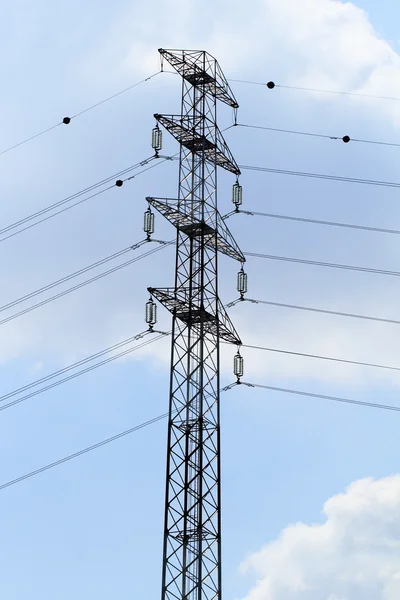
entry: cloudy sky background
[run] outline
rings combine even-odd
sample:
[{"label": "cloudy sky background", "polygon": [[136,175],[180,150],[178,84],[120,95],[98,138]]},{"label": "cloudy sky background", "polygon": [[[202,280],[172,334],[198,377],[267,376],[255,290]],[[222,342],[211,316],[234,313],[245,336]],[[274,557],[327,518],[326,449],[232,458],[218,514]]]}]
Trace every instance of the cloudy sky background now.
[{"label": "cloudy sky background", "polygon": [[[400,97],[399,8],[393,0],[346,2],[327,0],[253,0],[251,8],[237,1],[148,3],[116,2],[16,2],[1,5],[1,150],[159,70],[158,47],[206,49],[217,57],[228,78],[233,78]],[[246,389],[237,389],[223,396],[224,597],[236,600],[349,600],[355,597],[394,600],[399,594],[399,444],[396,414]],[[37,599],[158,597],[160,586],[166,423],[160,423],[91,454],[1,492],[2,532],[0,593],[8,600]],[[1,156],[1,228],[151,155],[150,138],[154,112],[177,113],[180,105],[180,79],[166,73],[38,139]],[[1,413],[0,427],[1,483],[167,411],[169,342],[165,341]],[[170,285],[173,280],[173,249],[164,251],[0,327],[0,390],[2,394],[143,330],[143,310],[147,287]],[[134,180],[0,244],[1,305],[140,240],[146,195],[174,197],[177,185],[177,163],[166,163]],[[398,326],[365,322],[244,304],[233,308],[230,313],[245,343],[399,366]],[[240,103],[239,122],[358,138],[398,142],[400,103],[237,84],[231,84]],[[250,259],[247,266],[250,297],[398,319],[399,278]],[[243,171],[245,209],[388,227],[399,228],[398,190],[295,178]],[[398,182],[398,148],[302,137],[237,128],[225,134],[238,163]],[[387,269],[399,270],[399,240],[393,236],[235,215],[228,223],[243,250]],[[400,377],[393,371],[355,367],[274,354],[245,351],[246,378],[250,381],[388,404],[397,404]],[[237,265],[223,258],[221,294],[225,303],[235,298]],[[221,173],[219,193],[220,212],[229,212],[232,177]],[[233,349],[224,348],[223,381],[230,383]],[[175,232],[158,217],[156,237],[170,240]],[[231,112],[220,108],[221,128],[231,124]],[[165,154],[175,154],[177,146],[165,133]],[[169,316],[161,308],[159,328],[169,329]]]}]

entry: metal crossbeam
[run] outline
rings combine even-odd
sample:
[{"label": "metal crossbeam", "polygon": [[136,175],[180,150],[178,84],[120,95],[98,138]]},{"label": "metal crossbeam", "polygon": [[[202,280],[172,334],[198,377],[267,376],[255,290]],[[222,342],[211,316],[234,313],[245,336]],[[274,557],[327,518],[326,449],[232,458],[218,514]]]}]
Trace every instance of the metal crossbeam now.
[{"label": "metal crossbeam", "polygon": [[[190,116],[188,117],[181,117],[173,115],[165,115],[155,114],[154,116],[160,124],[164,126],[175,138],[181,144],[192,152],[204,157],[208,161],[229,171],[240,176],[240,170],[229,149],[221,133],[215,124],[211,121],[200,123],[198,118]],[[213,134],[215,140],[210,140],[206,133]],[[205,133],[198,132],[203,126]]]},{"label": "metal crossbeam", "polygon": [[229,85],[217,61],[208,53],[201,51],[168,50],[160,49],[159,52],[176,70],[184,79],[194,86],[202,85],[205,92],[235,109],[239,106]]},{"label": "metal crossbeam", "polygon": [[192,202],[180,202],[176,199],[164,198],[155,198],[147,197],[146,200],[175,226],[190,237],[203,235],[206,246],[214,248],[215,240],[217,245],[217,250],[226,255],[242,263],[246,261],[244,256],[229,230],[224,220],[218,211],[214,211],[211,216],[215,217],[215,223],[202,222],[194,216]]}]

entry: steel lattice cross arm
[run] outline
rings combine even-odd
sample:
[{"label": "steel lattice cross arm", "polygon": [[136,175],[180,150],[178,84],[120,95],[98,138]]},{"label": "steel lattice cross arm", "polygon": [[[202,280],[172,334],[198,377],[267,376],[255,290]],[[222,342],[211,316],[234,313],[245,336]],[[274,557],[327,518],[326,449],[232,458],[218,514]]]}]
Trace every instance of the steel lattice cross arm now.
[{"label": "steel lattice cross arm", "polygon": [[170,288],[149,288],[150,293],[172,313],[172,338],[166,491],[162,592],[162,600],[221,600],[220,425],[220,340],[240,345],[240,339],[218,296],[218,254],[222,253],[244,263],[244,256],[217,210],[216,168],[221,167],[237,175],[241,172],[217,126],[216,104],[219,99],[235,109],[238,105],[216,60],[204,51],[161,50],[162,55],[182,77],[182,109],[180,117],[156,115],[158,122],[166,128],[180,144],[179,193],[176,200],[149,197],[147,201],[169,220],[177,229],[175,285]]},{"label": "steel lattice cross arm", "polygon": [[214,96],[214,97],[235,109],[239,106],[227,81],[216,59],[208,53],[203,51],[177,50],[170,50],[160,49],[159,52],[176,70],[186,81],[195,86],[202,85],[204,91]]},{"label": "steel lattice cross arm", "polygon": [[181,289],[177,295],[173,288],[148,288],[149,292],[178,319],[190,325],[194,329],[201,324],[203,325],[203,335],[214,336],[218,333],[221,340],[237,345],[241,345],[241,340],[232,323],[222,303],[218,300],[218,314],[213,314],[190,301],[189,294],[189,289],[183,290]]},{"label": "steel lattice cross arm", "polygon": [[[191,202],[180,202],[175,199],[146,197],[147,202],[156,209],[172,223],[189,237],[204,236],[204,242],[206,246],[214,248],[215,240],[217,244],[217,250],[226,255],[242,263],[246,261],[245,257],[234,239],[220,213],[216,210],[203,222],[196,218],[197,207]],[[215,222],[211,221],[211,217],[215,217]]]},{"label": "steel lattice cross arm", "polygon": [[[171,115],[165,115],[155,114],[154,117],[161,124],[186,148],[199,155],[204,155],[205,159],[237,175],[240,175],[240,170],[229,149],[220,131],[214,123],[203,119],[205,123],[200,123],[200,117],[182,117]],[[214,135],[214,140],[209,138]]]}]

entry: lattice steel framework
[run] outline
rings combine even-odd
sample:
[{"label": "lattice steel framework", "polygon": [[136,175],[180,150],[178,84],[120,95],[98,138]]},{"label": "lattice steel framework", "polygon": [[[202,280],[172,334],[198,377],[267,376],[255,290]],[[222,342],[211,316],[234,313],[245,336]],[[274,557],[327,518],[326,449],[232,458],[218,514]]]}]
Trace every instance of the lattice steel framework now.
[{"label": "lattice steel framework", "polygon": [[149,203],[177,227],[175,288],[152,288],[148,290],[173,314],[165,521],[162,590],[162,600],[221,600],[220,442],[219,367],[220,356],[219,343],[221,339],[239,345],[240,339],[218,297],[218,251],[243,262],[244,257],[217,210],[217,166],[239,175],[240,171],[217,126],[216,107],[218,99],[235,109],[239,106],[216,60],[205,51],[160,50],[161,55],[180,73],[183,82],[181,116],[155,115],[156,119],[180,142],[179,192],[177,200],[148,197]]}]

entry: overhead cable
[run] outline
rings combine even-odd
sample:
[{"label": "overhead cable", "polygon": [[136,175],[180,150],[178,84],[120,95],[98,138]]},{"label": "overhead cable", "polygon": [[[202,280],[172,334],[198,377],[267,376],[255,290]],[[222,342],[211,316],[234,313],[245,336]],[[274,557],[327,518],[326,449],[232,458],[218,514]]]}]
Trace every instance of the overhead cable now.
[{"label": "overhead cable", "polygon": [[311,260],[301,259],[293,257],[288,257],[271,255],[249,252],[243,252],[245,256],[270,260],[301,264],[330,268],[353,271],[377,274],[389,276],[393,276],[400,277],[400,271],[395,271],[371,268],[337,263],[333,263]]},{"label": "overhead cable", "polygon": [[[130,337],[115,344],[88,356],[60,369],[20,387],[0,396],[0,402],[3,402],[24,392],[25,392],[77,368],[105,355],[117,350],[135,341],[137,341],[152,333],[153,331],[148,330]],[[155,331],[153,332],[161,334],[161,332]],[[40,390],[41,393],[46,390]],[[151,343],[156,340],[153,339]]]},{"label": "overhead cable", "polygon": [[[47,464],[37,469],[4,483],[0,485],[0,491],[8,487],[10,487],[60,465],[113,442],[137,431],[167,418],[170,413],[165,413],[152,419],[112,436],[72,454],[66,456],[56,461]],[[331,396],[277,387],[260,385],[246,382],[242,382],[239,385],[243,385],[247,387],[266,389],[272,391],[322,399],[359,406],[399,412],[400,407],[366,402]],[[226,392],[238,386],[239,384],[235,383],[221,389],[221,392]]]},{"label": "overhead cable", "polygon": [[347,183],[351,183],[381,187],[396,188],[400,188],[400,182],[394,182],[349,177],[315,173],[271,168],[245,165],[239,165],[240,169],[258,172],[264,172],[274,174],[308,178],[319,179],[331,181],[335,181]]},{"label": "overhead cable", "polygon": [[57,294],[24,309],[5,318],[0,321],[0,326],[15,319],[36,309],[77,290],[93,282],[105,277],[122,269],[151,255],[161,250],[172,243],[168,242],[142,254],[120,264],[108,270],[63,291]]},{"label": "overhead cable", "polygon": [[331,90],[316,88],[298,86],[278,84],[272,81],[267,82],[253,81],[237,79],[229,79],[228,81],[245,84],[256,85],[266,87],[271,90],[278,88],[298,91],[317,92],[317,93],[330,94],[346,96],[351,96],[363,98],[375,99],[393,101],[400,101],[399,97],[386,96],[362,93],[345,91]]},{"label": "overhead cable", "polygon": [[[54,288],[96,268],[114,260],[132,251],[132,247],[127,247],[87,266],[66,276],[35,290],[1,306],[0,307],[0,313],[26,301],[49,290]],[[145,239],[140,245],[146,242]],[[139,247],[138,243],[137,247]]]},{"label": "overhead cable", "polygon": [[400,371],[400,367],[391,366],[361,361],[349,360],[336,357],[333,357],[304,353],[274,348],[255,345],[244,344],[240,347],[285,355],[327,361],[351,365],[367,367],[371,368],[395,371]]},{"label": "overhead cable", "polygon": [[272,127],[248,124],[237,123],[235,126],[245,128],[288,134],[311,137],[320,138],[337,141],[341,141],[347,144],[353,142],[368,144],[388,146],[391,147],[400,147],[399,143],[390,142],[355,138],[348,135],[338,136],[295,130]]},{"label": "overhead cable", "polygon": [[[8,408],[45,392],[55,387],[78,377],[84,374],[115,360],[156,341],[166,336],[170,335],[171,332],[150,331],[147,331],[122,341],[112,346],[82,359],[64,368],[54,372],[46,376],[0,396],[0,403],[10,399],[64,374],[88,363],[109,353],[119,349],[150,334],[158,334],[157,337],[153,337],[149,340],[138,345],[123,351],[92,366],[81,370],[65,378],[23,396],[12,402],[0,407],[0,411]],[[400,367],[396,367],[372,363],[342,359],[337,357],[329,357],[290,351],[247,344],[242,344],[243,348],[258,350],[307,358],[323,360],[372,368],[400,371]]]},{"label": "overhead cable", "polygon": [[372,408],[389,411],[400,412],[400,406],[382,404],[356,400],[334,396],[319,394],[310,392],[265,385],[243,382],[238,383],[236,382],[226,387],[221,391],[228,391],[236,387],[241,385],[252,388],[257,388],[277,392],[302,396],[327,400],[335,402],[343,403]]},{"label": "overhead cable", "polygon": [[[18,398],[4,405],[0,405],[0,412],[25,401],[40,394],[81,376],[96,369],[127,355],[159,340],[169,334],[168,333],[160,332],[153,332],[160,334],[151,338],[151,339],[132,347],[122,351],[117,354],[105,359],[68,376]],[[10,398],[13,393],[11,393],[7,396]]]},{"label": "overhead cable", "polygon": [[391,319],[353,313],[337,311],[305,306],[284,303],[250,298],[238,298],[238,299],[228,304],[227,307],[230,308],[242,302],[249,302],[251,303],[268,305],[274,307],[285,308],[329,315],[365,320],[390,324],[400,325],[400,320]]},{"label": "overhead cable", "polygon": [[[166,419],[169,415],[169,413],[164,413],[152,419],[103,440],[74,453],[66,456],[58,460],[43,466],[39,468],[7,482],[0,484],[0,491],[37,475],[83,455],[115,441],[162,420]],[[155,341],[154,337],[151,341]]]},{"label": "overhead cable", "polygon": [[85,448],[79,451],[62,458],[23,475],[0,485],[0,491],[46,471],[76,458],[113,442],[164,419],[168,417],[168,412],[117,434]]},{"label": "overhead cable", "polygon": [[128,87],[123,89],[116,93],[74,114],[71,117],[67,116],[60,121],[45,129],[44,129],[33,135],[0,151],[0,156],[9,152],[57,128],[62,125],[69,125],[72,120],[94,109],[99,106],[104,104],[121,95],[150,80],[160,73],[161,71],[158,72]]},{"label": "overhead cable", "polygon": [[87,192],[102,186],[114,179],[116,176],[127,175],[141,166],[146,165],[157,158],[153,156],[129,168],[92,186],[62,200],[7,226],[0,230],[0,243],[34,227],[81,204],[110,190],[116,187],[122,187],[123,184],[134,179],[144,173],[167,161],[168,158],[158,161],[154,164],[143,169],[138,172],[123,179],[118,179],[111,185],[91,195],[85,197],[77,202],[47,216],[4,237],[1,237],[2,234],[14,229],[27,222],[33,220],[37,217],[53,210],[59,206],[67,203],[86,194]]},{"label": "overhead cable", "polygon": [[285,215],[274,213],[267,213],[240,209],[233,211],[223,218],[226,219],[237,214],[244,214],[250,216],[254,216],[298,222],[327,226],[359,230],[370,232],[400,235],[400,230],[384,228],[355,224],[332,221],[314,219],[289,215]]},{"label": "overhead cable", "polygon": [[[264,167],[252,165],[248,165],[238,164],[239,168],[242,170],[247,170],[257,172],[263,172],[273,174],[316,179],[331,181],[336,181],[344,183],[350,183],[380,187],[394,188],[396,189],[400,188],[400,182],[394,182],[382,180],[377,180],[358,178],[343,176],[317,173],[273,168],[269,167]],[[179,160],[176,155],[168,157],[159,157],[167,160]],[[234,125],[232,125],[226,129],[234,128]]]}]

